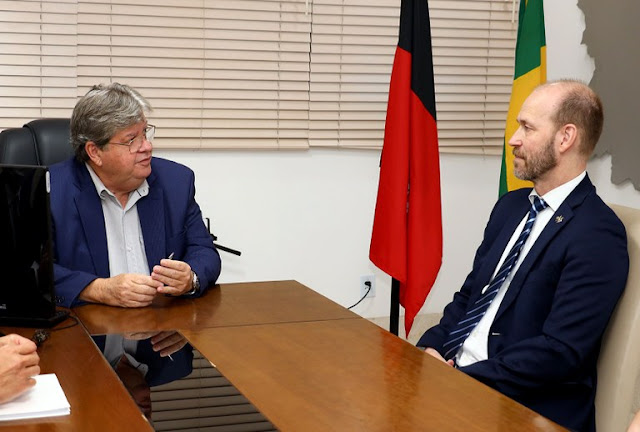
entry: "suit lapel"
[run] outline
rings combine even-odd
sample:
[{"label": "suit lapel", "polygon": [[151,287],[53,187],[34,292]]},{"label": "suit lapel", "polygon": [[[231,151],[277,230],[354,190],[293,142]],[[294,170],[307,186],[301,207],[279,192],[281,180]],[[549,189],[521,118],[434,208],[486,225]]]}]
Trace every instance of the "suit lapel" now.
[{"label": "suit lapel", "polygon": [[109,269],[108,252],[106,236],[106,232],[100,199],[97,193],[88,171],[84,165],[74,161],[76,185],[79,190],[79,194],[75,198],[75,204],[80,218],[87,244],[97,275],[101,277],[109,277],[110,274]]},{"label": "suit lapel", "polygon": [[145,250],[150,271],[152,270],[153,266],[159,264],[160,260],[166,257],[165,230],[164,205],[164,198],[162,191],[159,187],[153,187],[157,178],[153,171],[147,179],[149,186],[149,194],[137,202],[137,207],[144,240]]},{"label": "suit lapel", "polygon": [[494,323],[514,301],[517,297],[522,285],[533,265],[554,237],[566,226],[570,223],[574,216],[574,209],[580,205],[586,197],[594,188],[587,175],[568,196],[551,218],[531,248],[518,269],[511,282],[494,320]]},{"label": "suit lapel", "polygon": [[[503,223],[503,227],[493,242],[486,256],[485,262],[480,271],[477,280],[483,287],[488,284],[496,269],[498,263],[511,237],[524,216],[528,211],[531,205],[529,200],[525,195],[525,199],[510,211],[511,217]],[[477,297],[481,296],[481,292],[477,292]]]}]

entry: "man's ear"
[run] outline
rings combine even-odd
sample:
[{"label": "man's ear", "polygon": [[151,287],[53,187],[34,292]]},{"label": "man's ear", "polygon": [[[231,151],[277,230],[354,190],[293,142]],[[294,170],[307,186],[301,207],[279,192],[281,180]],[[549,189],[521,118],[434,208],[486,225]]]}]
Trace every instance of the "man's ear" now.
[{"label": "man's ear", "polygon": [[85,145],[85,150],[91,162],[97,166],[102,166],[102,150],[92,141],[88,141]]},{"label": "man's ear", "polygon": [[578,139],[578,132],[577,128],[574,124],[568,123],[570,124],[566,124],[559,129],[557,133],[557,137],[560,141],[559,148],[559,152],[563,153],[567,151],[571,148],[577,145]]}]

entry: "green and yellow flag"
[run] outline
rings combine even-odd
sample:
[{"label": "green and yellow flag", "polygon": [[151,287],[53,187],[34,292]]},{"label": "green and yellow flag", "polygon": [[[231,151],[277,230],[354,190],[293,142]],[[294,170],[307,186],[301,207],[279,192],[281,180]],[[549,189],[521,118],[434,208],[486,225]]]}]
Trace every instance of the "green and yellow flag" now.
[{"label": "green and yellow flag", "polygon": [[519,23],[516,46],[514,79],[506,123],[499,191],[500,196],[510,191],[525,187],[532,187],[532,182],[517,179],[513,172],[513,155],[508,143],[518,127],[516,119],[523,103],[535,87],[542,83],[546,82],[546,46],[544,20],[543,0],[520,0]]}]

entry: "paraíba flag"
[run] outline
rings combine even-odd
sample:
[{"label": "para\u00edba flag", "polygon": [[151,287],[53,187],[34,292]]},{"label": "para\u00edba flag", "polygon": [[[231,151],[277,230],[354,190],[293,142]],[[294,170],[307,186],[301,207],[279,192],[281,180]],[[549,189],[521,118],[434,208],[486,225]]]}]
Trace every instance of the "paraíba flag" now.
[{"label": "para\u00edba flag", "polygon": [[405,331],[408,336],[415,317],[434,283],[441,265],[442,257],[442,227],[439,160],[431,38],[428,4],[426,0],[401,0],[401,10],[399,40],[396,50],[391,78],[383,148],[381,157],[379,184],[370,249],[370,259],[379,268],[400,282],[400,303],[405,309]]},{"label": "para\u00edba flag", "polygon": [[533,183],[516,178],[513,171],[513,154],[508,142],[518,128],[517,117],[524,101],[534,88],[546,81],[546,46],[544,20],[543,0],[520,0],[519,21],[516,46],[514,80],[506,123],[499,191],[500,196],[510,191],[525,187],[532,187]]}]

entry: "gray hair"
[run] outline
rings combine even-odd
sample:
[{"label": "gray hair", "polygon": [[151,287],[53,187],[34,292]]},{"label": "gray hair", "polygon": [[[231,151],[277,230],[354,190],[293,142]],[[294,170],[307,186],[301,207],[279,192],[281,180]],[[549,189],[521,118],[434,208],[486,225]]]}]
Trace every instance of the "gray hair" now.
[{"label": "gray hair", "polygon": [[152,109],[148,101],[135,90],[127,85],[116,83],[106,85],[102,84],[93,86],[76,104],[71,117],[70,128],[71,142],[77,159],[82,162],[88,161],[89,157],[84,147],[88,141],[94,142],[98,148],[103,148],[117,132],[128,127],[145,120],[146,116]]}]

